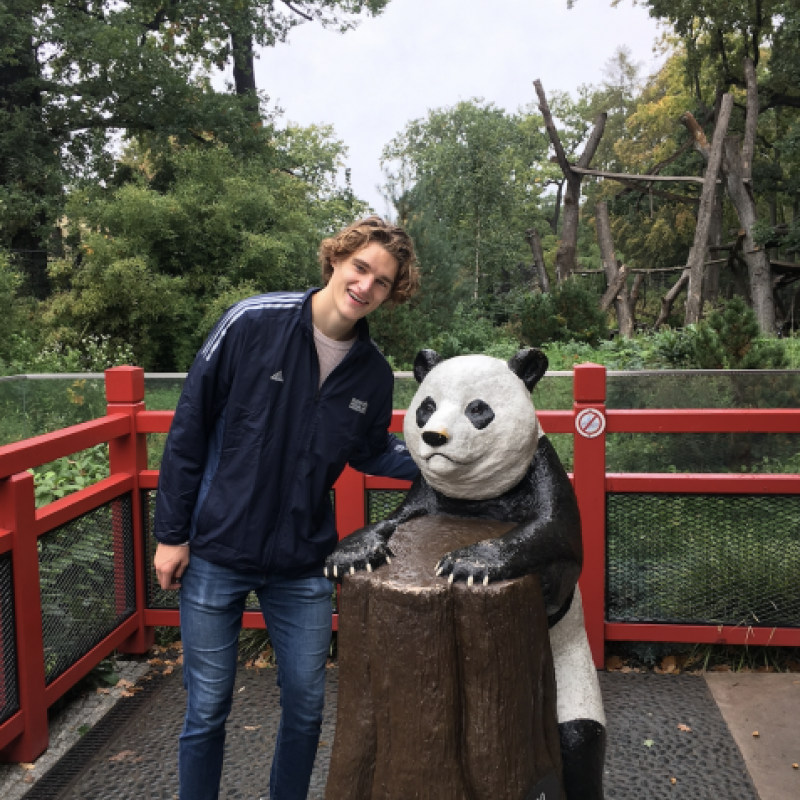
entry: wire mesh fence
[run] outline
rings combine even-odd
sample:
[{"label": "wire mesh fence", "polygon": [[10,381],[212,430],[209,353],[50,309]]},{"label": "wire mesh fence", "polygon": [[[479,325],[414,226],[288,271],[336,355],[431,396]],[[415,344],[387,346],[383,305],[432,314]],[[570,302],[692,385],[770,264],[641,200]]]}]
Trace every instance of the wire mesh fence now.
[{"label": "wire mesh fence", "polygon": [[800,495],[635,494],[631,493],[612,493],[607,496],[607,618],[612,621],[783,627],[800,627]]},{"label": "wire mesh fence", "polygon": [[14,603],[11,553],[0,555],[0,723],[11,717],[19,708],[18,684],[17,680]]},{"label": "wire mesh fence", "polygon": [[39,561],[46,682],[50,683],[74,664],[114,630],[135,611],[134,547],[131,494],[126,494],[41,536],[39,540]]}]

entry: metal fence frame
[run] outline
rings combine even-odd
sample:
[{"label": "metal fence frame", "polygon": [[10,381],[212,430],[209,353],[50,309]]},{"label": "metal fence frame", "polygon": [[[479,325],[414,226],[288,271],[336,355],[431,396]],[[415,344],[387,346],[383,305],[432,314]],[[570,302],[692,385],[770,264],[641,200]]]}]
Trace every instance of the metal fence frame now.
[{"label": "metal fence frame", "polygon": [[[179,624],[178,609],[148,608],[146,586],[148,577],[142,492],[157,488],[158,471],[147,469],[147,434],[168,432],[174,412],[145,410],[144,370],[133,367],[118,367],[105,372],[107,416],[0,448],[0,554],[10,554],[12,561],[16,657],[19,710],[0,725],[0,760],[31,762],[48,748],[47,709],[113,650],[143,654],[153,645],[154,626]],[[606,621],[606,493],[769,494],[800,494],[800,475],[706,474],[606,474],[605,465],[607,433],[726,433],[733,432],[800,433],[800,409],[740,409],[606,410],[606,368],[586,363],[574,368],[573,410],[537,412],[545,432],[574,435],[574,485],[583,519],[584,569],[580,580],[588,637],[596,665],[602,667],[605,642],[615,640],[800,646],[800,628],[787,628],[610,622]],[[38,550],[38,537],[130,492],[132,499],[136,611],[110,634],[48,685],[45,679]],[[34,501],[34,480],[28,469],[103,443],[109,444],[110,477],[37,510]],[[366,491],[407,490],[407,482],[365,475],[347,467],[335,485],[335,515],[340,538],[350,534],[366,523]],[[245,611],[244,627],[264,628],[263,616],[257,611]],[[597,427],[583,436],[579,423],[583,411],[591,414]],[[401,432],[405,412],[396,410],[389,430]],[[332,629],[338,628],[338,616],[332,615]]]}]

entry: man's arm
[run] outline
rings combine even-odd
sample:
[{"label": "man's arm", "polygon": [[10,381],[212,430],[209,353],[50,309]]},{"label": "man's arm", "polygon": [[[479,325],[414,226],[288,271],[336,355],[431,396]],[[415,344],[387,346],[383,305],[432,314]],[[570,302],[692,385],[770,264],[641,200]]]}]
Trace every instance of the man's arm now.
[{"label": "man's arm", "polygon": [[226,324],[226,314],[217,324],[193,363],[183,389],[167,439],[161,465],[155,513],[154,534],[159,543],[154,561],[160,585],[164,590],[178,588],[177,580],[181,577],[189,562],[188,540],[191,520],[206,462],[209,436],[215,420],[225,406],[229,394],[242,337],[243,322]]}]

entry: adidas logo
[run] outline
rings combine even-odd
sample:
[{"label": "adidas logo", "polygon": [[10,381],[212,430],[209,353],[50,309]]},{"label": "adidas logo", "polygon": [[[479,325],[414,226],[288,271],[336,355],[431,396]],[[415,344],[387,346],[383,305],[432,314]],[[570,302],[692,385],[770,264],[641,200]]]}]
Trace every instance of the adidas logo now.
[{"label": "adidas logo", "polygon": [[284,377],[283,379],[282,371],[279,371],[272,375],[270,379],[276,381],[280,382],[284,382]]},{"label": "adidas logo", "polygon": [[350,403],[349,408],[362,414],[365,414],[368,406],[368,403],[365,401],[361,401],[353,397]]}]

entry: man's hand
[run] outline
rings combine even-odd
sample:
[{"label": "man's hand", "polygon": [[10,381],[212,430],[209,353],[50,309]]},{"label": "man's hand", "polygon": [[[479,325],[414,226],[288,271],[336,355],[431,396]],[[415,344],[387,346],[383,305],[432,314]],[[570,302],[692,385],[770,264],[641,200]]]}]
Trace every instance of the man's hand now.
[{"label": "man's hand", "polygon": [[188,546],[173,546],[159,543],[154,558],[154,564],[160,587],[164,590],[173,590],[180,589],[179,581],[189,564],[190,556]]}]

